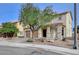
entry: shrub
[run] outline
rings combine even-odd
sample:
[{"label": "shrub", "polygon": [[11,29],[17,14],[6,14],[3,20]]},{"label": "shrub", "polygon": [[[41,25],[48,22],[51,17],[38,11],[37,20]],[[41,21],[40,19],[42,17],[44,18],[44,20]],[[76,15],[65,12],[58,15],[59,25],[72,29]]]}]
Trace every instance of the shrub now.
[{"label": "shrub", "polygon": [[3,36],[4,37],[14,37],[12,36],[17,35],[18,31],[19,31],[17,27],[16,27],[14,23],[8,22],[4,23],[2,23],[2,29],[1,27],[0,32]]},{"label": "shrub", "polygon": [[32,39],[28,39],[27,42],[33,42],[33,40]]}]

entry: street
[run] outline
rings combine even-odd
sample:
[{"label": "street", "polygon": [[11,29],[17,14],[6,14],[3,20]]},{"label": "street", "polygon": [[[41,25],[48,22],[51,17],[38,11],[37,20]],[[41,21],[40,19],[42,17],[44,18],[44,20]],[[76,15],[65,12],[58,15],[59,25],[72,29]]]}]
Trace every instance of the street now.
[{"label": "street", "polygon": [[53,52],[42,50],[44,49],[39,48],[35,48],[29,47],[25,48],[15,47],[4,46],[0,46],[0,55],[61,55],[61,54]]}]

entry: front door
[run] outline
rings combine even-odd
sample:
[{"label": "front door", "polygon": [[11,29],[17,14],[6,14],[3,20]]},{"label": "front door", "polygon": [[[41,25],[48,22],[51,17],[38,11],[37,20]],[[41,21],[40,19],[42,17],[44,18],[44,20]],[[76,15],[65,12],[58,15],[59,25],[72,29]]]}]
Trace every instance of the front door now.
[{"label": "front door", "polygon": [[43,37],[46,37],[46,34],[47,30],[45,29],[43,29]]}]

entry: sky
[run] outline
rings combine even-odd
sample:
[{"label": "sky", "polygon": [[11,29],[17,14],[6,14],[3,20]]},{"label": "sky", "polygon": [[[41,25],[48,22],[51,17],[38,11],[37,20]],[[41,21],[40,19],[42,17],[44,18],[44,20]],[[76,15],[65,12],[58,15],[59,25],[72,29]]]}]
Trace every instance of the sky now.
[{"label": "sky", "polygon": [[[4,3],[0,4],[0,24],[6,22],[13,22],[18,21],[19,16],[20,12],[20,11],[22,4],[16,3],[5,3],[3,4]],[[72,16],[74,16],[74,5],[71,3],[72,4],[66,3],[47,3],[49,4],[45,3],[35,3],[37,4],[33,4],[38,7],[42,10],[46,7],[46,6],[51,5],[53,6],[53,10],[58,13],[61,13],[67,11],[71,11],[72,12]],[[79,26],[79,19],[78,21],[79,17],[79,10],[78,12],[79,8],[79,4],[77,4],[77,23]],[[74,27],[74,17],[73,18],[72,27]]]}]

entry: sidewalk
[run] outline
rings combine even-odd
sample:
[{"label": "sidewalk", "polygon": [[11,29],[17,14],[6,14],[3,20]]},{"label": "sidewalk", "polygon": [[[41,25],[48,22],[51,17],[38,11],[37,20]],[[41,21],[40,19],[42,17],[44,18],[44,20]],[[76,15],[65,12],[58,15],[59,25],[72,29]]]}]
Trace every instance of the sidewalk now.
[{"label": "sidewalk", "polygon": [[5,46],[16,47],[20,47],[25,48],[30,47],[41,48],[48,51],[60,53],[64,55],[79,55],[79,50],[70,49],[66,48],[53,46],[47,45],[40,45],[27,43],[20,43],[12,42],[4,41],[0,41],[0,46]]}]

